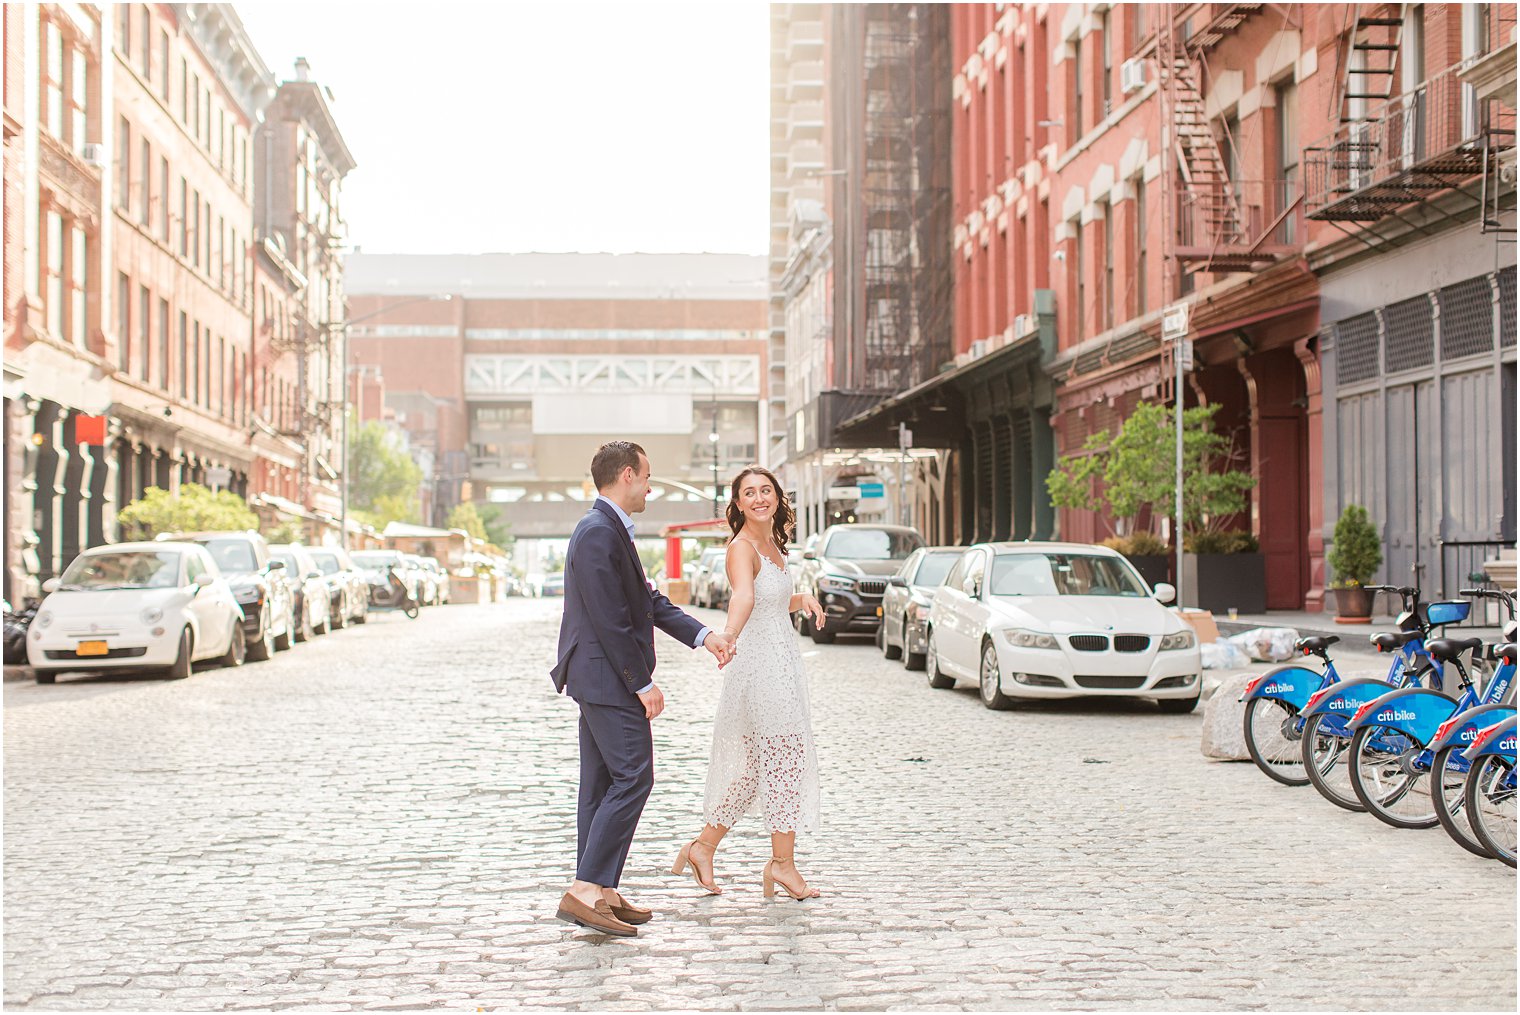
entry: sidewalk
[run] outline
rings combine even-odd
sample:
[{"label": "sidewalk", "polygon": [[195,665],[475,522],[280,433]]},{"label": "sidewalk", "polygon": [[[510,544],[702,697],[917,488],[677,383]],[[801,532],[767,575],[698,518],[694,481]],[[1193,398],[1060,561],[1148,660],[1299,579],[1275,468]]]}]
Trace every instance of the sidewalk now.
[{"label": "sidewalk", "polygon": [[[1393,616],[1374,617],[1373,622],[1365,624],[1337,624],[1334,612],[1270,611],[1262,614],[1241,614],[1233,621],[1226,615],[1215,615],[1214,619],[1223,637],[1260,627],[1284,627],[1296,629],[1301,637],[1335,635],[1342,639],[1336,650],[1372,653],[1376,652],[1369,642],[1369,635],[1394,629]],[[1502,638],[1502,627],[1453,626],[1444,633],[1453,638],[1479,638],[1492,643]]]}]

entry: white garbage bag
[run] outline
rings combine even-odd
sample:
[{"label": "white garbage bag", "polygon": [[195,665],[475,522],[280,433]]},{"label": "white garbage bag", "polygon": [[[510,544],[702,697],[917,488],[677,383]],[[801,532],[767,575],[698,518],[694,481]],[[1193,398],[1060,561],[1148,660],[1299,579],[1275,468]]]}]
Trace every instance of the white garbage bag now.
[{"label": "white garbage bag", "polygon": [[1298,631],[1290,628],[1255,628],[1230,637],[1227,641],[1236,645],[1253,660],[1276,662],[1292,659],[1295,653],[1294,644],[1299,638]]},{"label": "white garbage bag", "polygon": [[1200,645],[1202,664],[1205,669],[1237,669],[1249,667],[1251,660],[1241,648],[1229,640],[1214,642],[1205,642]]}]

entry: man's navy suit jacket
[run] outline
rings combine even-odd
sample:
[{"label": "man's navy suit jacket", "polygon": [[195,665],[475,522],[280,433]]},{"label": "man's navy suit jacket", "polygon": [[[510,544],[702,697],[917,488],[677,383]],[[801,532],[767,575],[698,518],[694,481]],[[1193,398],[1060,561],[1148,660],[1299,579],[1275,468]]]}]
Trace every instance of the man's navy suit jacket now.
[{"label": "man's navy suit jacket", "polygon": [[583,703],[610,705],[638,704],[636,691],[650,684],[656,662],[652,631],[656,626],[689,647],[705,626],[671,603],[666,596],[651,587],[627,530],[611,507],[597,500],[577,526],[568,544],[564,581],[564,612],[559,637],[557,662],[551,673],[557,690]]}]

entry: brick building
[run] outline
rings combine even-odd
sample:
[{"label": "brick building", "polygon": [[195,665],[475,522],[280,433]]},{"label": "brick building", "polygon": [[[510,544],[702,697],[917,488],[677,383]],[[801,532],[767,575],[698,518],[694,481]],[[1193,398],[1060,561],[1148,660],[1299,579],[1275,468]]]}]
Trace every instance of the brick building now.
[{"label": "brick building", "polygon": [[765,384],[768,356],[763,257],[713,254],[586,254],[376,255],[356,253],[347,260],[345,280],[351,318],[351,399],[361,408],[360,419],[390,419],[404,433],[409,451],[425,472],[422,520],[438,526],[464,498],[503,503],[518,536],[566,535],[585,508],[590,457],[597,445],[618,435],[641,442],[652,458],[656,494],[643,521],[648,526],[711,517],[715,451],[720,486],[741,466],[757,460],[766,437]]}]

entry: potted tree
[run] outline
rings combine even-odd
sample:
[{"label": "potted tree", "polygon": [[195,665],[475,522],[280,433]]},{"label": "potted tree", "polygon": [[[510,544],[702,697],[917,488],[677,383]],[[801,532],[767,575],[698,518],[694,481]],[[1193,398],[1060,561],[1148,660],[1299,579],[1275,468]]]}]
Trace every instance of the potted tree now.
[{"label": "potted tree", "polygon": [[1373,594],[1365,588],[1382,563],[1381,539],[1364,506],[1348,503],[1337,522],[1334,531],[1334,543],[1326,559],[1338,577],[1328,586],[1337,599],[1337,623],[1370,623]]}]

